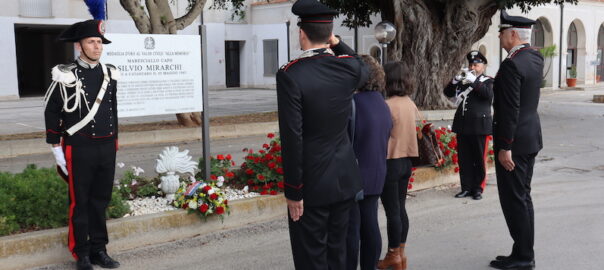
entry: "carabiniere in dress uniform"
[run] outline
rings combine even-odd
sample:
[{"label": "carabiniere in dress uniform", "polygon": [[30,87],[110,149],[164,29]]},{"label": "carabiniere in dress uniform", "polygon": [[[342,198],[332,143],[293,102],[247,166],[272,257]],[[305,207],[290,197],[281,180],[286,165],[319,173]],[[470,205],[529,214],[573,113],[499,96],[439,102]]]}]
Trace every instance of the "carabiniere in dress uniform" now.
[{"label": "carabiniere in dress uniform", "polygon": [[66,42],[74,42],[81,56],[72,63],[54,66],[51,73],[53,81],[44,97],[45,107],[46,142],[53,145],[52,150],[57,161],[57,171],[69,183],[69,223],[68,248],[77,262],[77,269],[93,269],[91,264],[96,264],[104,268],[117,268],[120,264],[108,256],[106,250],[108,239],[105,212],[111,198],[115,170],[116,152],[118,148],[118,122],[116,92],[120,72],[113,66],[99,62],[103,44],[111,43],[104,36],[104,22],[99,20],[90,20],[73,24],[60,35],[59,40]]}]

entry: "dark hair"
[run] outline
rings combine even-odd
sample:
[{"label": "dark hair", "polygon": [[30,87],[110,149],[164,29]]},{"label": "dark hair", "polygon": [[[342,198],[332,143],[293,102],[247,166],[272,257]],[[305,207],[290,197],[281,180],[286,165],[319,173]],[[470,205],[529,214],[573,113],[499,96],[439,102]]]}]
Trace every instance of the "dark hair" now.
[{"label": "dark hair", "polygon": [[386,97],[399,96],[407,96],[413,94],[415,87],[415,80],[413,74],[411,74],[408,64],[401,62],[391,62],[384,66],[386,81]]},{"label": "dark hair", "polygon": [[332,35],[333,27],[333,23],[300,23],[300,27],[305,33],[308,38],[311,42],[316,44],[319,43],[327,43]]},{"label": "dark hair", "polygon": [[369,55],[364,54],[359,56],[363,61],[369,72],[369,76],[367,81],[362,87],[358,89],[359,92],[370,91],[376,91],[383,94],[385,86],[385,75],[384,71],[382,67],[375,58]]}]

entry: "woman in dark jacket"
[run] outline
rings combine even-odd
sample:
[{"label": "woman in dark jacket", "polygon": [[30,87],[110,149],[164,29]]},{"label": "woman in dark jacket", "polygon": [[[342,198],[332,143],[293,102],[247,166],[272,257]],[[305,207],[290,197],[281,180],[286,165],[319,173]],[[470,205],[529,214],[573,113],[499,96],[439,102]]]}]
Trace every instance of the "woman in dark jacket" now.
[{"label": "woman in dark jacket", "polygon": [[458,145],[457,147],[460,172],[461,191],[454,197],[459,198],[471,196],[476,200],[482,199],[482,194],[486,180],[486,160],[488,148],[488,137],[492,132],[492,126],[491,105],[493,101],[493,79],[483,74],[486,68],[487,60],[479,51],[472,51],[466,56],[473,74],[465,78],[457,77],[444,89],[444,94],[449,97],[455,97],[458,105],[454,118],[452,130],[456,133]]},{"label": "woman in dark jacket", "polygon": [[381,236],[378,224],[378,201],[384,185],[386,173],[386,159],[388,147],[388,140],[392,124],[390,113],[383,96],[383,92],[385,84],[383,70],[379,63],[372,57],[367,55],[361,55],[370,72],[369,79],[364,87],[360,89],[354,96],[355,108],[355,126],[353,147],[359,164],[363,185],[364,198],[357,203],[351,210],[347,243],[347,269],[356,270],[359,256],[359,240],[360,242],[360,263],[361,269],[375,269],[381,252]]}]

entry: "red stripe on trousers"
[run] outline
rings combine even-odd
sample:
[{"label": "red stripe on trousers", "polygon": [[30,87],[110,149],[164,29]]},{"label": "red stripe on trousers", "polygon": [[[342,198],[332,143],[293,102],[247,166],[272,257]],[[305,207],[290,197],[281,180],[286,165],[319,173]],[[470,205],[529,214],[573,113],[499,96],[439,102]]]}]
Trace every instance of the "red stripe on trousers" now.
[{"label": "red stripe on trousers", "polygon": [[481,183],[481,187],[484,192],[484,188],[485,190],[487,179],[487,165],[486,167],[488,155],[489,149],[489,143],[490,139],[488,135],[487,134],[485,141],[484,151],[483,156],[484,177]]},{"label": "red stripe on trousers", "polygon": [[76,201],[74,188],[74,184],[72,164],[72,146],[67,144],[65,153],[66,157],[67,169],[68,170],[69,186],[70,205],[69,212],[69,225],[68,246],[70,251],[75,259],[78,260],[78,256],[73,251],[75,247],[75,241],[73,224],[72,220],[74,209],[76,205]]}]

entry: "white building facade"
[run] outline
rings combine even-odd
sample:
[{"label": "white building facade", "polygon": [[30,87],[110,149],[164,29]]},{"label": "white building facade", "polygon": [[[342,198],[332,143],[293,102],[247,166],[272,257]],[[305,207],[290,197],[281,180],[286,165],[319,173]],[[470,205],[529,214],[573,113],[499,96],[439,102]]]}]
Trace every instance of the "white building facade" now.
[{"label": "white building facade", "polygon": [[[202,16],[192,24],[177,34],[199,36],[202,24],[206,26],[207,39],[208,83],[210,89],[220,89],[232,87],[251,88],[275,88],[275,74],[278,68],[301,53],[298,41],[297,17],[291,13],[292,0],[245,0],[245,15],[241,17],[233,16],[233,11],[211,9],[212,1],[208,0]],[[0,82],[0,100],[42,95],[50,82],[50,67],[73,59],[75,53],[72,47],[55,41],[58,34],[70,24],[90,18],[83,0],[0,0],[3,7],[0,12],[0,70],[5,76]],[[604,70],[602,57],[604,45],[604,0],[594,1],[580,1],[578,5],[567,5],[563,7],[552,5],[534,7],[527,15],[516,9],[508,11],[512,15],[522,15],[539,21],[533,32],[534,46],[541,47],[557,44],[557,56],[546,60],[546,87],[558,88],[567,86],[565,81],[571,67],[575,67],[579,85],[594,85],[603,80]],[[379,45],[373,35],[373,28],[350,29],[340,26],[341,18],[336,21],[335,33],[341,35],[344,41],[360,53],[379,56]],[[487,74],[494,76],[502,59],[508,54],[499,47],[498,32],[499,16],[497,12],[488,33],[472,47],[481,50],[489,60]],[[107,33],[138,33],[131,18],[116,0],[107,0]],[[178,0],[170,3],[175,17],[185,15],[188,0]],[[373,16],[374,25],[380,20],[378,16]]]}]

